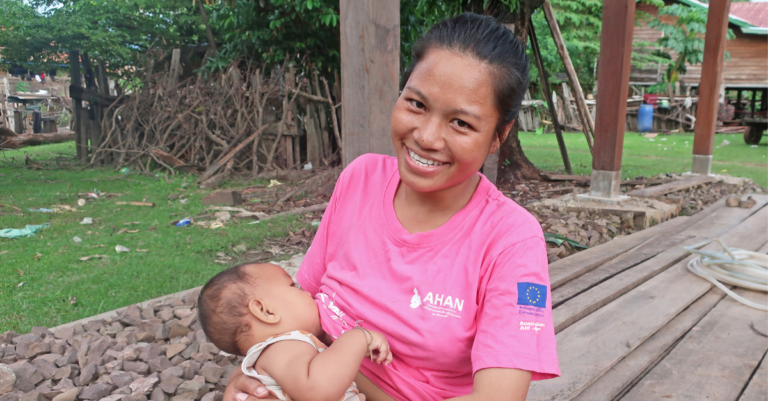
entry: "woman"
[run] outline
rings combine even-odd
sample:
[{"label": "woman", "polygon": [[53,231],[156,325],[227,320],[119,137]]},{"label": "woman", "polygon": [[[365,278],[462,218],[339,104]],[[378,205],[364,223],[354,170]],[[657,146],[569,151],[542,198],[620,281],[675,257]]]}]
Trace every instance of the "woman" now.
[{"label": "woman", "polygon": [[[488,154],[497,151],[513,124],[527,87],[528,61],[524,49],[511,32],[488,17],[466,14],[443,21],[431,29],[415,48],[413,62],[402,78],[402,92],[391,115],[391,135],[397,156],[365,155],[352,162],[342,173],[317,234],[296,278],[309,293],[334,294],[334,300],[350,321],[361,320],[364,326],[385,333],[396,358],[389,367],[364,361],[355,382],[369,400],[524,400],[530,381],[559,376],[552,318],[545,243],[539,223],[522,208],[504,196],[478,172]],[[224,401],[253,401],[266,394],[259,383],[236,372],[229,381]],[[328,315],[321,313],[324,328],[335,324]]]}]

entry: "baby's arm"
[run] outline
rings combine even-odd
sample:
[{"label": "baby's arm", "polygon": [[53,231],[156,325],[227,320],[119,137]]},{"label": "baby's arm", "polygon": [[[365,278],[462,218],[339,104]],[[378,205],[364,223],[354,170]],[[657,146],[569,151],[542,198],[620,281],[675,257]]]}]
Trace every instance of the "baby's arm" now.
[{"label": "baby's arm", "polygon": [[388,346],[380,333],[372,332],[370,334],[362,330],[351,330],[341,335],[330,347],[319,353],[309,344],[297,341],[280,341],[269,346],[262,354],[257,365],[274,379],[293,400],[319,400],[338,401],[353,381],[368,350],[368,344],[373,340],[384,341],[378,349],[380,361],[391,360]]}]

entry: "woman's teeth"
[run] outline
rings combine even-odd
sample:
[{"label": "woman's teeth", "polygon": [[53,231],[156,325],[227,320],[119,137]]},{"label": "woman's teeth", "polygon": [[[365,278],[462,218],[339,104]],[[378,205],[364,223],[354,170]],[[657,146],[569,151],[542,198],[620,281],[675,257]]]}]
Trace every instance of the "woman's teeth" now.
[{"label": "woman's teeth", "polygon": [[421,157],[409,149],[408,150],[410,156],[414,162],[418,165],[426,167],[435,166],[439,166],[445,163],[439,162]]}]

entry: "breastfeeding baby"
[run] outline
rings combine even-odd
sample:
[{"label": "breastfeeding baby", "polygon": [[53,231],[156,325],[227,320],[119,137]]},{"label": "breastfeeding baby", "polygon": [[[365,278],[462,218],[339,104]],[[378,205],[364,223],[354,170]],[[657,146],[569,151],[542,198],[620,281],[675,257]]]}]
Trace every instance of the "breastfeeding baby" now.
[{"label": "breastfeeding baby", "polygon": [[[365,329],[357,325],[351,325],[338,336],[329,347],[319,340],[331,341],[321,326],[318,306],[310,294],[297,287],[289,275],[281,267],[271,264],[243,264],[220,272],[208,281],[201,291],[198,302],[199,320],[208,339],[224,352],[245,356],[241,367],[244,373],[261,381],[274,396],[281,400],[346,400],[365,401],[365,396],[359,393],[353,380],[361,365],[363,358],[369,356],[377,362],[389,364],[392,358],[387,341],[381,333]],[[325,296],[321,304],[326,306],[329,297]]]}]

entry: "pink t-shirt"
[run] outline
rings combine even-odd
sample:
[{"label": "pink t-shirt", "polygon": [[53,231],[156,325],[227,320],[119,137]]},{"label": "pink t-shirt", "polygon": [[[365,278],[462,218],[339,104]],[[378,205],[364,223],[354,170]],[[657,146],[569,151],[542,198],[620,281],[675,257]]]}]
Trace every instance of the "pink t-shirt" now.
[{"label": "pink t-shirt", "polygon": [[[503,194],[483,176],[469,203],[442,226],[429,232],[411,234],[402,227],[394,211],[393,200],[400,178],[395,157],[369,154],[357,158],[341,175],[312,245],[297,275],[299,284],[312,294],[327,293],[349,322],[361,320],[364,327],[379,331],[386,335],[394,355],[393,364],[386,366],[364,361],[360,370],[388,394],[399,400],[439,400],[469,394],[472,388],[474,373],[483,368],[514,368],[533,372],[533,381],[559,376],[559,372],[552,318],[547,258],[542,230],[535,218]],[[336,332],[338,321],[329,313],[321,313],[323,328],[330,333]]]}]

